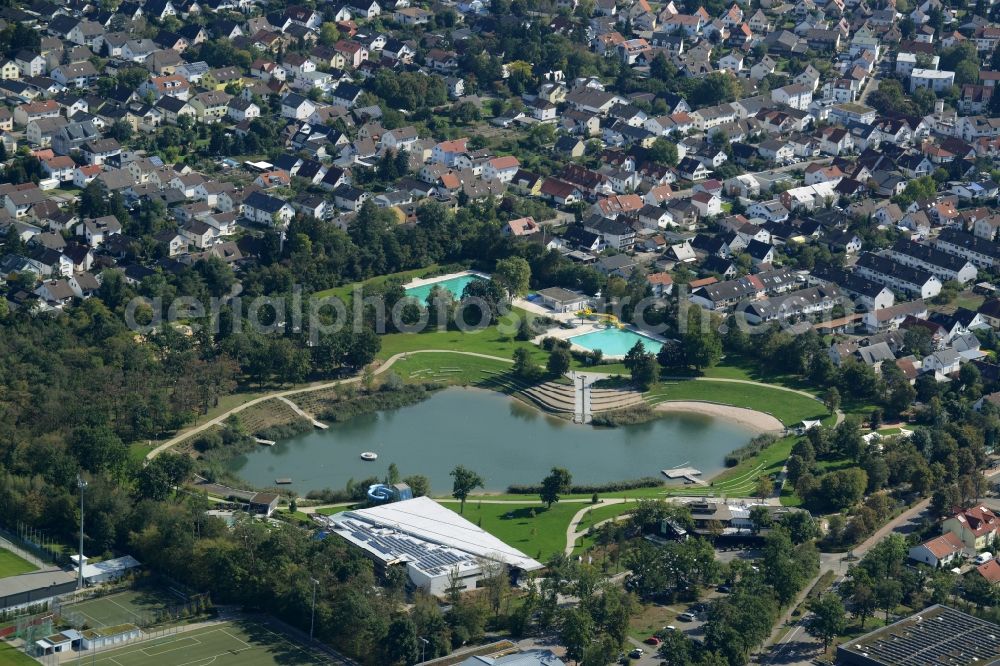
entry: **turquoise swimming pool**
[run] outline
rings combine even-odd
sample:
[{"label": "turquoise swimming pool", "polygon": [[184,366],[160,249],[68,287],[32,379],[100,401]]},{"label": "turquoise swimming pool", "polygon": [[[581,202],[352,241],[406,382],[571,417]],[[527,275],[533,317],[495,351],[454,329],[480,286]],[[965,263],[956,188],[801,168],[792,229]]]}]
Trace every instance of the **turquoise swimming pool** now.
[{"label": "turquoise swimming pool", "polygon": [[417,299],[422,303],[424,303],[434,287],[439,286],[447,290],[453,294],[455,298],[460,298],[467,284],[476,280],[485,279],[476,275],[469,274],[459,276],[436,282],[426,284],[421,286],[410,288],[405,290],[407,295]]},{"label": "turquoise swimming pool", "polygon": [[569,338],[572,343],[591,351],[600,349],[605,356],[625,356],[636,342],[641,342],[646,351],[655,354],[662,348],[662,344],[649,336],[643,335],[627,329],[620,329],[611,327],[583,334]]}]

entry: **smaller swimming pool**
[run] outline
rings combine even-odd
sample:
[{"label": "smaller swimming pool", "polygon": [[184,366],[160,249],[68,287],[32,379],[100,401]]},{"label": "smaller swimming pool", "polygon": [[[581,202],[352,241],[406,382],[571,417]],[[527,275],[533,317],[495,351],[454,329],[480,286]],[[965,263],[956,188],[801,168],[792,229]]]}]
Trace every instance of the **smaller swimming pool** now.
[{"label": "smaller swimming pool", "polygon": [[485,278],[472,274],[466,274],[427,284],[411,288],[405,290],[407,295],[416,299],[423,303],[425,302],[434,287],[439,286],[452,293],[455,298],[460,298],[467,284]]},{"label": "smaller swimming pool", "polygon": [[646,351],[655,354],[659,352],[663,345],[658,341],[648,336],[626,329],[620,329],[612,327],[570,337],[569,341],[579,346],[592,351],[600,349],[605,356],[614,357],[624,357],[636,342],[641,342]]}]

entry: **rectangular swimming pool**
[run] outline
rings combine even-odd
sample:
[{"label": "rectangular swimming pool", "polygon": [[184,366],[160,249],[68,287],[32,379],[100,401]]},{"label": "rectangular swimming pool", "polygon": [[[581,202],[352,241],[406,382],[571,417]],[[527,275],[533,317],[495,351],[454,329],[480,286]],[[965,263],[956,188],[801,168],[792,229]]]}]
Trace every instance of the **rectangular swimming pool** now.
[{"label": "rectangular swimming pool", "polygon": [[620,329],[612,327],[570,337],[569,341],[579,346],[592,351],[600,349],[606,357],[624,357],[636,342],[641,342],[647,352],[655,354],[659,352],[663,345],[658,341],[648,336],[640,334],[628,329]]},{"label": "rectangular swimming pool", "polygon": [[439,286],[452,293],[456,299],[460,298],[467,284],[476,280],[485,279],[477,275],[466,274],[427,284],[411,288],[405,290],[407,295],[416,299],[424,303],[434,287]]}]

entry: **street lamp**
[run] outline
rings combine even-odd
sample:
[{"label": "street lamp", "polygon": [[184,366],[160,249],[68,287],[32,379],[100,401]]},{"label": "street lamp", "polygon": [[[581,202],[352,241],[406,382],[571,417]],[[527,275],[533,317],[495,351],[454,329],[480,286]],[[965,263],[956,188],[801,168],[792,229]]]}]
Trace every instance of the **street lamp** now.
[{"label": "street lamp", "polygon": [[82,589],[84,585],[83,571],[84,553],[84,490],[88,484],[78,472],[77,479],[77,485],[80,497],[80,515],[78,567],[78,590]]},{"label": "street lamp", "polygon": [[425,662],[425,657],[426,647],[429,643],[429,641],[423,637],[417,637],[422,642],[421,651],[422,656],[421,657],[421,663]]},{"label": "street lamp", "polygon": [[312,603],[311,619],[310,628],[310,642],[314,641],[313,640],[314,630],[315,612],[316,598],[317,587],[319,583],[318,579],[312,578],[311,580],[313,584]]}]

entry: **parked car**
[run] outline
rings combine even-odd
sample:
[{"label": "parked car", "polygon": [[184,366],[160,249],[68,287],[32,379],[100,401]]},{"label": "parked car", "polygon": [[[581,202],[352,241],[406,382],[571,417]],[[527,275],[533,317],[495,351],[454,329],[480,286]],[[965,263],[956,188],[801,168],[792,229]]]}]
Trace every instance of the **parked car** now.
[{"label": "parked car", "polygon": [[677,619],[684,622],[693,622],[696,618],[694,614],[689,612],[685,612],[678,614]]},{"label": "parked car", "polygon": [[973,561],[975,565],[982,565],[994,558],[991,552],[983,552],[977,555]]},{"label": "parked car", "polygon": [[641,648],[635,648],[629,653],[629,657],[633,659],[638,659],[644,654],[644,650]]},{"label": "parked car", "polygon": [[732,587],[730,585],[726,584],[722,584],[717,587],[717,591],[721,592],[722,593],[729,593],[732,591]]},{"label": "parked car", "polygon": [[651,636],[646,639],[642,642],[655,647],[658,646],[662,642],[661,639],[655,636]]}]

